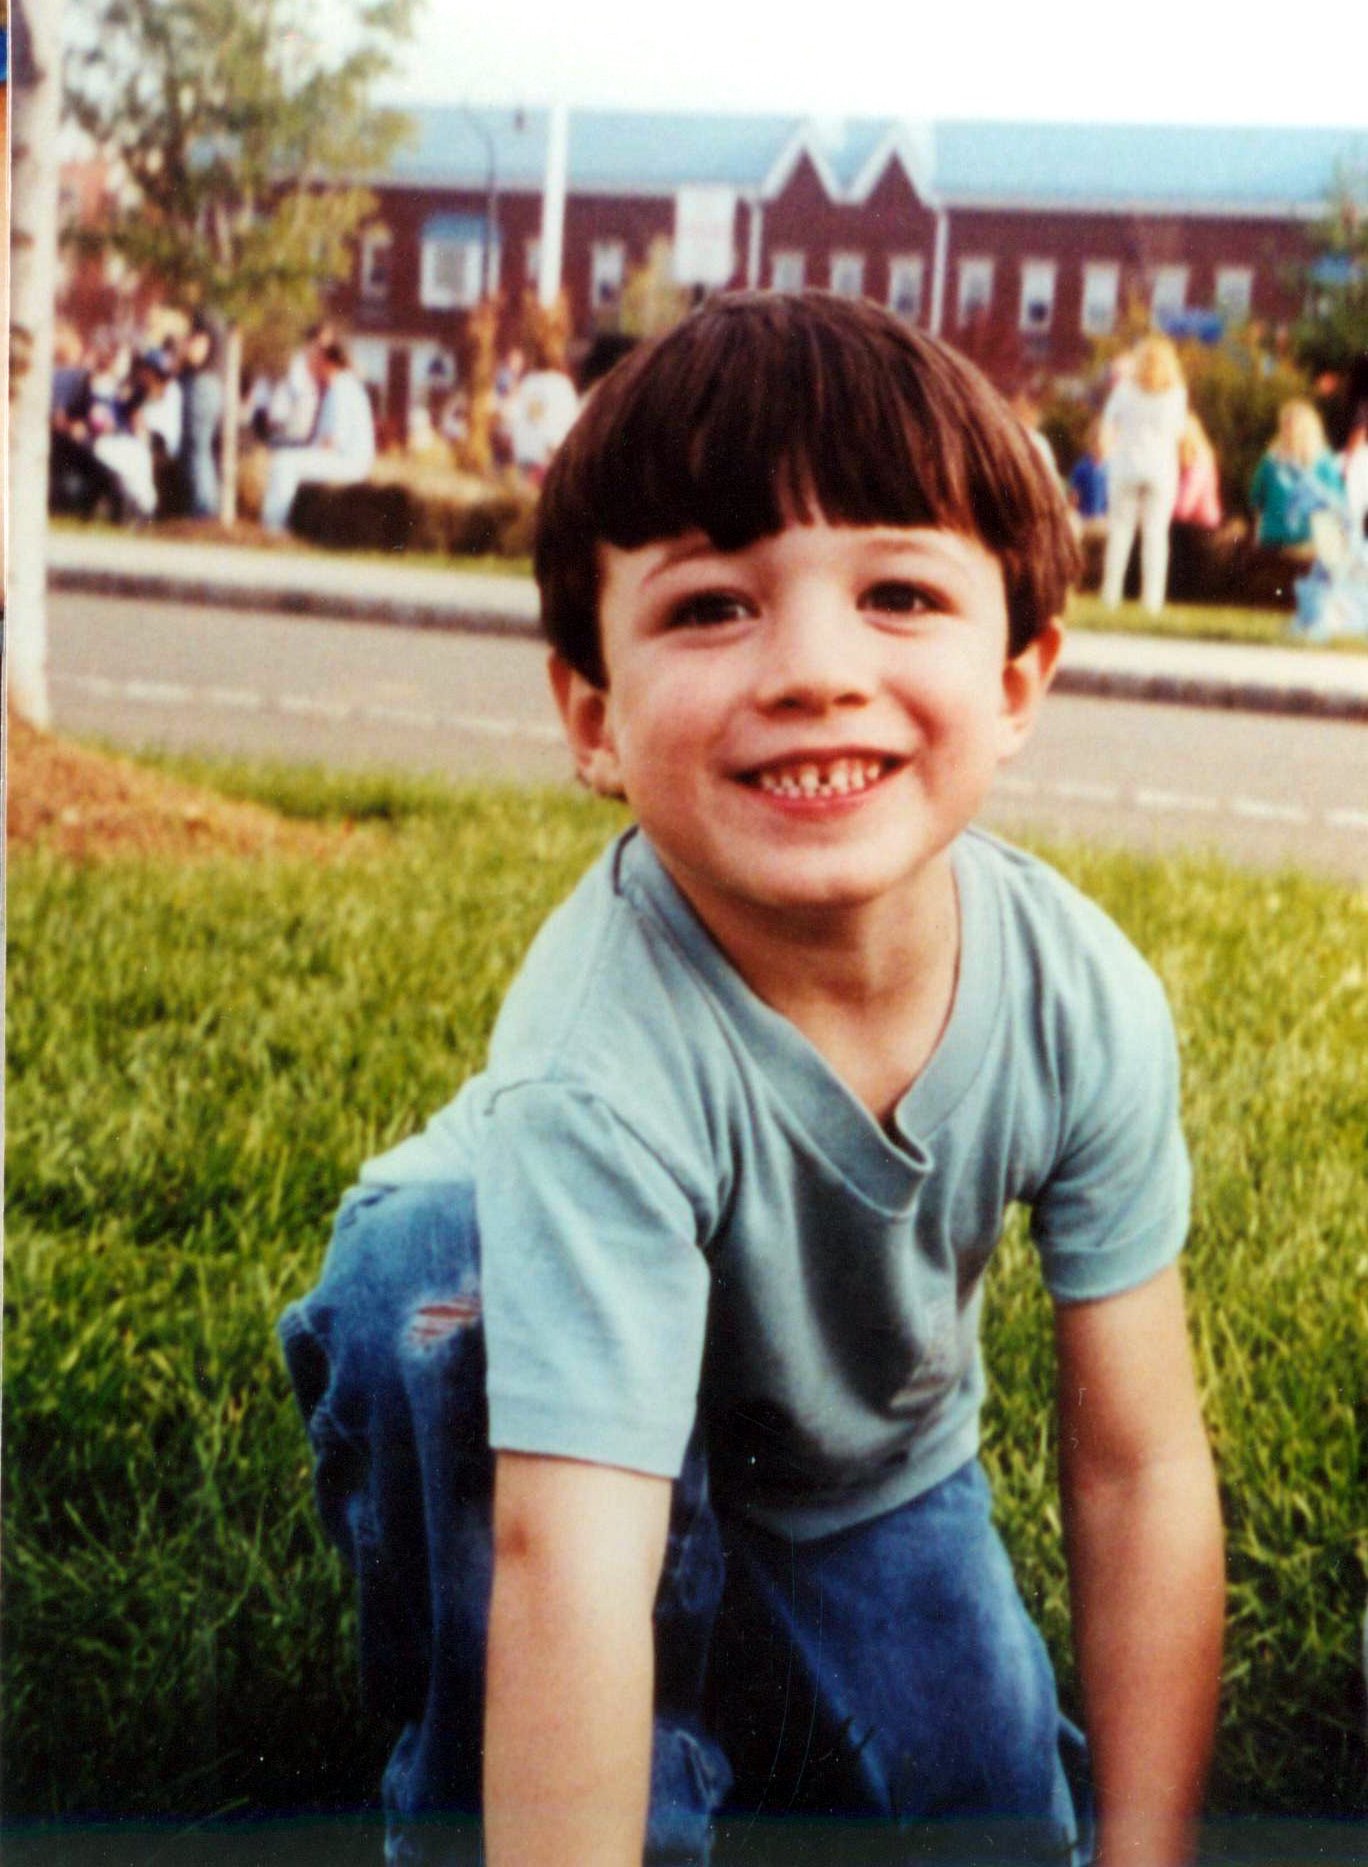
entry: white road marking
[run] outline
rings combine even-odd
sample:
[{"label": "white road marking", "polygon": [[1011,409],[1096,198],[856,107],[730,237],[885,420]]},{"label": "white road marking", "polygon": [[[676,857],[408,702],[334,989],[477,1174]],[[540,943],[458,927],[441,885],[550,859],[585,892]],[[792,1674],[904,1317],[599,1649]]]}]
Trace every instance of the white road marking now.
[{"label": "white road marking", "polygon": [[389,724],[409,725],[427,729],[435,729],[438,723],[438,717],[434,712],[379,705],[374,705],[362,709],[363,717]]},{"label": "white road marking", "polygon": [[265,704],[263,696],[250,690],[221,687],[212,687],[201,691],[201,698],[210,704],[230,709],[249,710],[261,710]]},{"label": "white road marking", "polygon": [[1325,812],[1325,822],[1332,827],[1368,832],[1368,811],[1353,809],[1333,809]]},{"label": "white road marking", "polygon": [[1060,780],[1049,787],[1052,794],[1067,801],[1101,804],[1115,804],[1121,802],[1121,792],[1117,786],[1083,781]]},{"label": "white road marking", "polygon": [[1303,824],[1311,823],[1312,819],[1310,812],[1298,806],[1291,806],[1270,801],[1237,796],[1230,801],[1230,808],[1234,815],[1257,820]]},{"label": "white road marking", "polygon": [[1213,796],[1180,793],[1154,788],[1137,788],[1134,794],[1134,803],[1143,809],[1212,812],[1220,809],[1220,800]]},{"label": "white road marking", "polygon": [[348,703],[332,702],[312,696],[284,694],[276,702],[281,711],[297,716],[325,718],[338,722],[350,720],[356,710]]},{"label": "white road marking", "polygon": [[133,680],[122,684],[120,691],[128,699],[154,705],[184,705],[196,699],[195,690],[182,684]]}]

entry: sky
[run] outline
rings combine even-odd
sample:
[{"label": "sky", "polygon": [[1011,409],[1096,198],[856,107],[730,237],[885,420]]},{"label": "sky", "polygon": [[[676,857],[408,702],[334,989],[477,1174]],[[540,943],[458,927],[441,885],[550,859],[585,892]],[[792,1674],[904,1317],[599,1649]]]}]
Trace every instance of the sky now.
[{"label": "sky", "polygon": [[1099,0],[1006,0],[991,9],[978,0],[687,0],[671,8],[646,0],[426,0],[404,73],[384,89],[395,101],[735,110],[827,115],[890,115],[913,120],[988,117],[1028,120],[1360,125],[1365,117],[1361,59],[1350,54],[1351,39],[1362,29],[1361,0],[1334,0],[1310,11],[1305,33],[1243,19],[1217,0],[1154,0],[1128,11]]}]

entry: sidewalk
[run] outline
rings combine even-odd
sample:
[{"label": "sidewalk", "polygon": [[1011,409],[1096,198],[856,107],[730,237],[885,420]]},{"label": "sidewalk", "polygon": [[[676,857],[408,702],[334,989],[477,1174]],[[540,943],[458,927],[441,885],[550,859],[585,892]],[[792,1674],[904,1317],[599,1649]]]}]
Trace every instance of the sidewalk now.
[{"label": "sidewalk", "polygon": [[[147,535],[62,529],[49,533],[49,582],[53,589],[391,623],[398,626],[533,635],[537,629],[537,593],[530,578],[428,568],[323,553],[208,545]],[[1069,636],[1056,690],[1125,699],[1368,721],[1368,655],[1081,632]]]}]

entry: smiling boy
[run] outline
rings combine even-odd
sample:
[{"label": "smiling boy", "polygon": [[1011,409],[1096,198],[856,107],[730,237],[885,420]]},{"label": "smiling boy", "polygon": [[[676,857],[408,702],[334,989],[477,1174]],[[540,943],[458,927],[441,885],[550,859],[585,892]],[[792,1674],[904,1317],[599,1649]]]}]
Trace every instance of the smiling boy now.
[{"label": "smiling boy", "polygon": [[720,299],[612,372],[554,462],[541,502],[537,559],[554,689],[580,776],[637,819],[540,933],[501,1011],[487,1067],[421,1135],[369,1164],[343,1206],[320,1290],[286,1315],[283,1340],[316,1447],[320,1503],[360,1577],[363,1669],[403,1730],[385,1778],[392,1860],[446,1859],[439,1814],[480,1801],[494,1867],[706,1859],[717,1809],[986,1824],[1006,1858],[1061,1858],[1079,1827],[1077,1735],[1059,1713],[1051,1669],[993,1528],[978,1452],[981,1283],[1009,1204],[1026,1205],[1055,1312],[1065,1538],[1103,1867],[1170,1867],[1188,1857],[1215,1716],[1222,1596],[1221,1531],[1174,1266],[1186,1231],[1188,1183],[1171,1024],[1157,980],[1113,924],[1050,869],[972,827],[998,769],[1027,739],[1056,663],[1074,551],[1063,502],[1007,408],[969,365],[870,307],[812,294]]}]

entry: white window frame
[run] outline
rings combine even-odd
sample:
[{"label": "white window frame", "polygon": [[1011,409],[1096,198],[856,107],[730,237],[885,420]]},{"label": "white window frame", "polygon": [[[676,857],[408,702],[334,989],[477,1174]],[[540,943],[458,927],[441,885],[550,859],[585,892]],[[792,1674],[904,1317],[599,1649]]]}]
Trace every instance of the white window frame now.
[{"label": "white window frame", "polygon": [[804,289],[806,268],[806,254],[800,250],[780,250],[772,252],[770,259],[770,275],[771,289],[783,292],[795,292]]},{"label": "white window frame", "polygon": [[477,305],[483,296],[485,263],[485,245],[483,239],[469,240],[429,235],[422,240],[420,270],[420,303],[426,309],[465,309]]},{"label": "white window frame", "polygon": [[1046,336],[1053,327],[1058,271],[1057,262],[1053,260],[1027,259],[1021,262],[1021,295],[1019,313],[1019,328],[1024,334]]},{"label": "white window frame", "polygon": [[[382,303],[388,300],[391,290],[393,238],[389,228],[379,222],[364,229],[361,236],[359,263],[359,289],[362,299],[371,303]],[[377,264],[383,260],[383,269]]]},{"label": "white window frame", "polygon": [[1156,323],[1164,316],[1180,314],[1187,309],[1187,296],[1190,268],[1185,264],[1168,264],[1155,267],[1152,272],[1150,293],[1151,313]]},{"label": "white window frame", "polygon": [[957,326],[963,330],[977,313],[991,314],[993,295],[995,266],[992,257],[975,255],[959,258],[957,273]]},{"label": "white window frame", "polygon": [[1120,263],[1113,261],[1091,261],[1083,265],[1080,323],[1082,333],[1091,337],[1106,337],[1115,330],[1120,302]]},{"label": "white window frame", "polygon": [[866,260],[865,253],[852,250],[832,251],[829,262],[829,287],[834,294],[849,298],[858,298],[863,295]]},{"label": "white window frame", "polygon": [[1215,271],[1214,307],[1234,323],[1247,322],[1252,312],[1253,300],[1254,270],[1252,266],[1232,266],[1220,266]]},{"label": "white window frame", "polygon": [[593,312],[614,310],[620,305],[626,280],[626,246],[624,240],[614,239],[593,242],[590,256],[590,301]]},{"label": "white window frame", "polygon": [[897,317],[910,324],[917,325],[922,321],[925,308],[925,261],[922,255],[905,254],[890,256],[889,263],[888,309]]}]

